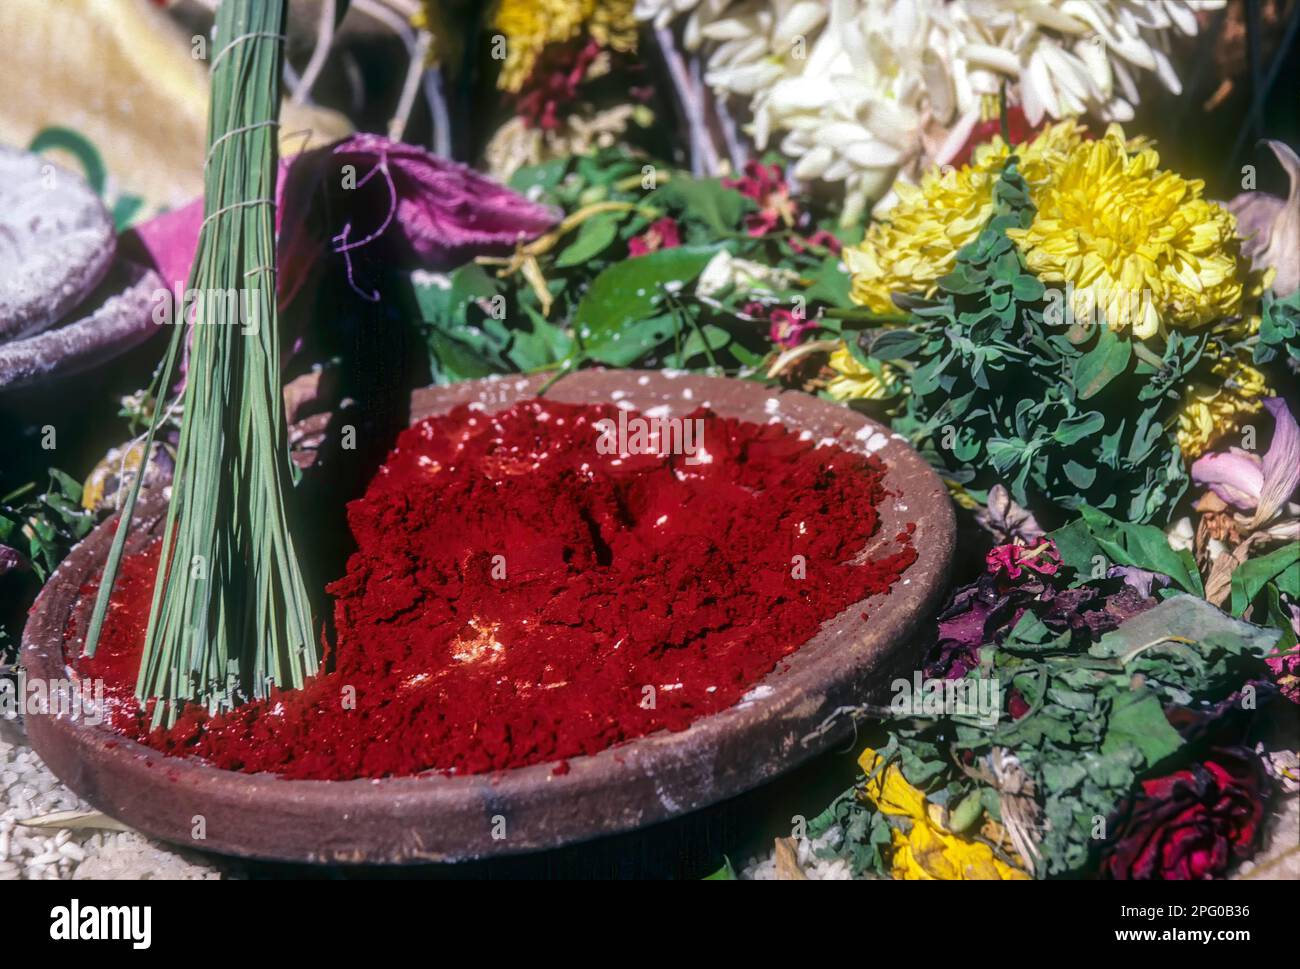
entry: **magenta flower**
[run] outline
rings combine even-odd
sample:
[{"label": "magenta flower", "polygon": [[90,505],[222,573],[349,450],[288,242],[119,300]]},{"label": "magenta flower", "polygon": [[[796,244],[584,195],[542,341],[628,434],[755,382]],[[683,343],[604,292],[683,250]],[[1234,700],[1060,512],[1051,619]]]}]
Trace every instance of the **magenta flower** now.
[{"label": "magenta flower", "polygon": [[771,311],[769,337],[775,343],[784,347],[793,347],[799,344],[807,330],[815,327],[815,321],[811,321],[785,308],[776,308]]},{"label": "magenta flower", "polygon": [[676,248],[681,245],[680,228],[675,219],[666,215],[650,224],[644,233],[629,240],[628,244],[629,256],[634,257],[642,256],[654,251]]},{"label": "magenta flower", "polygon": [[[522,196],[463,165],[437,157],[424,149],[364,132],[280,164],[277,213],[280,297],[283,306],[308,282],[330,250],[342,254],[352,279],[352,252],[368,246],[376,257],[443,269],[481,253],[506,251],[549,230],[559,219],[559,214]],[[134,232],[139,244],[170,286],[187,279],[203,217],[201,199],[143,224]],[[378,299],[378,294],[358,291],[369,299]]]},{"label": "magenta flower", "polygon": [[1060,556],[1054,542],[1049,539],[1043,539],[1041,543],[1031,548],[1016,544],[1007,544],[998,546],[990,550],[986,556],[986,568],[989,574],[997,576],[1001,573],[1012,579],[1018,579],[1025,569],[1045,575],[1054,575],[1061,566]]},{"label": "magenta flower", "polygon": [[758,204],[758,213],[749,213],[745,219],[746,232],[752,237],[760,237],[779,228],[783,225],[788,228],[794,225],[799,212],[791,196],[780,165],[764,165],[756,161],[750,161],[745,165],[743,177],[723,180],[724,186],[735,189]]},{"label": "magenta flower", "polygon": [[1252,529],[1266,521],[1287,502],[1300,483],[1300,428],[1281,398],[1272,397],[1265,400],[1264,405],[1274,419],[1275,425],[1273,439],[1269,449],[1262,459],[1256,454],[1233,447],[1226,453],[1212,453],[1203,456],[1193,463],[1191,473],[1194,481],[1209,488],[1223,501],[1245,512],[1254,511],[1248,527]]},{"label": "magenta flower", "polygon": [[[330,240],[334,251],[345,255],[351,275],[351,251],[378,243],[393,256],[412,258],[421,265],[450,266],[476,254],[507,250],[550,229],[560,219],[556,211],[528,200],[466,166],[437,157],[426,150],[364,132],[295,160],[285,201],[291,205],[297,180],[302,179],[309,194],[342,217],[332,225],[339,230]],[[356,180],[350,189],[346,179],[350,172]]]}]

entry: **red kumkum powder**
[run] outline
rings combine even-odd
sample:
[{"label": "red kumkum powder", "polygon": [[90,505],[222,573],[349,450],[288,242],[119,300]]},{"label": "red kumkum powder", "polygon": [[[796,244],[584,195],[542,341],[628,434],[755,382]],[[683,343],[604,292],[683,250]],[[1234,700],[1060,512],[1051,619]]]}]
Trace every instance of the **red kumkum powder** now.
[{"label": "red kumkum powder", "polygon": [[125,560],[98,653],[76,661],[82,676],[104,678],[115,728],[168,754],[198,756],[221,768],[320,779],[376,778],[432,770],[468,774],[534,764],[590,754],[661,729],[680,730],[701,717],[730,707],[846,606],[888,590],[916,558],[908,530],[895,539],[896,550],[868,561],[853,562],[878,528],[885,468],[879,459],[802,439],[779,424],[755,425],[697,410],[708,460],[691,464],[684,455],[598,454],[599,419],[617,419],[618,409],[532,399],[493,415],[463,406],[407,429],[363,497],[349,505],[348,518],[357,546],[344,576],[331,584],[338,640],[330,670],[306,685],[213,717],[194,707],[172,728],[151,733],[133,692],[150,604],[158,548]]}]

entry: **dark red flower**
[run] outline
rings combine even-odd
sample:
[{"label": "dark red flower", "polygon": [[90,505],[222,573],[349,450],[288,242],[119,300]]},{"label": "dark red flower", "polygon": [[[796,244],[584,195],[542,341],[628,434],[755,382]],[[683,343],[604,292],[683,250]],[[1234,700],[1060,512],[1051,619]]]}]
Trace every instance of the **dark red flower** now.
[{"label": "dark red flower", "polygon": [[551,44],[545,49],[517,99],[516,114],[522,118],[528,127],[554,130],[560,127],[562,110],[576,100],[580,84],[587,79],[588,72],[602,51],[601,44],[590,38],[584,43]]},{"label": "dark red flower", "polygon": [[650,224],[642,234],[629,240],[628,247],[630,256],[635,257],[663,249],[671,249],[681,246],[680,229],[675,219],[666,215]]},{"label": "dark red flower", "polygon": [[1263,820],[1267,779],[1258,758],[1246,747],[1215,747],[1206,761],[1166,776],[1143,781],[1141,794],[1129,801],[1121,811],[1119,824],[1101,862],[1101,877],[1124,880],[1201,880],[1223,876],[1234,862],[1251,855]]},{"label": "dark red flower", "polygon": [[746,232],[752,237],[760,237],[782,226],[788,228],[794,225],[799,212],[791,196],[780,165],[764,165],[756,161],[749,161],[745,167],[743,176],[722,181],[725,187],[732,188],[756,202],[759,208],[759,212],[747,214],[745,220]]},{"label": "dark red flower", "polygon": [[1018,720],[1031,710],[1031,706],[1018,689],[1014,686],[1009,690],[1008,701],[1008,711],[1013,720]]},{"label": "dark red flower", "polygon": [[824,229],[819,229],[806,237],[792,236],[790,240],[790,246],[797,253],[803,254],[809,246],[820,246],[837,255],[841,252],[842,245],[839,239],[832,233]]},{"label": "dark red flower", "polygon": [[[975,148],[989,141],[996,135],[1001,135],[1001,122],[999,117],[975,124],[966,141],[949,163],[955,167],[959,167],[969,164]],[[1008,132],[1012,146],[1017,145],[1031,139],[1039,130],[1030,125],[1022,109],[1018,106],[1012,106],[1007,109]]]}]

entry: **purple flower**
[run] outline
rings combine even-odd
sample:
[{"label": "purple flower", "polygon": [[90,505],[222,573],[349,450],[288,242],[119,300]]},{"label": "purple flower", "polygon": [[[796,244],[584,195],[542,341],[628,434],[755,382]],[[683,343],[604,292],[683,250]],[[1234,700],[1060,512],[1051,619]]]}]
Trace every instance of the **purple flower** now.
[{"label": "purple flower", "polygon": [[[535,203],[463,165],[434,156],[426,150],[372,134],[357,134],[333,145],[310,151],[280,165],[276,209],[281,307],[312,280],[323,264],[322,256],[331,250],[343,254],[351,277],[353,252],[367,246],[376,258],[445,269],[481,253],[505,251],[550,229],[560,219],[556,211]],[[138,226],[132,241],[171,287],[188,277],[203,217],[202,199]]]},{"label": "purple flower", "polygon": [[1171,581],[1166,575],[1132,566],[1117,566],[1109,567],[1107,574],[1107,578],[1121,578],[1125,585],[1137,592],[1143,598],[1151,597],[1153,585],[1156,589],[1168,587]]},{"label": "purple flower", "polygon": [[324,190],[331,211],[343,215],[331,240],[334,251],[345,254],[372,243],[397,242],[398,256],[408,255],[420,264],[448,267],[478,253],[507,250],[547,231],[559,220],[559,212],[528,200],[466,166],[436,156],[422,148],[390,140],[378,135],[361,133],[297,161],[290,181],[302,177]]}]

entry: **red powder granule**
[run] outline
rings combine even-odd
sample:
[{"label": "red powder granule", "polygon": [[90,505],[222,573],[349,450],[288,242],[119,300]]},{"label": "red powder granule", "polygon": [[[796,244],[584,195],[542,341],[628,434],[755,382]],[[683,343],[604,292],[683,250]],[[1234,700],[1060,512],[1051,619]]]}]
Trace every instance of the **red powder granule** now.
[{"label": "red powder granule", "polygon": [[132,693],[150,601],[157,550],[126,561],[97,656],[77,661],[81,675],[105,678],[116,728],[167,753],[197,756],[223,768],[323,779],[408,775],[428,770],[474,773],[569,759],[660,730],[681,730],[700,717],[732,706],[830,619],[857,601],[889,589],[916,557],[908,530],[895,538],[896,550],[869,561],[854,562],[878,526],[884,468],[878,459],[801,439],[778,424],[754,425],[700,411],[705,457],[600,454],[595,420],[618,417],[616,408],[529,400],[493,416],[464,407],[408,428],[364,496],[348,506],[356,548],[344,576],[330,585],[338,634],[329,670],[299,691],[286,691],[215,717],[192,709],[171,730],[149,733]]}]

